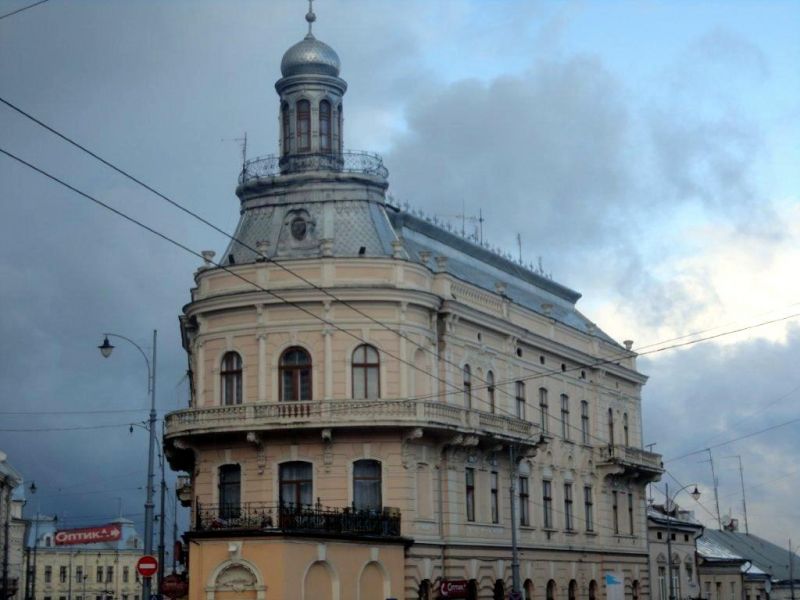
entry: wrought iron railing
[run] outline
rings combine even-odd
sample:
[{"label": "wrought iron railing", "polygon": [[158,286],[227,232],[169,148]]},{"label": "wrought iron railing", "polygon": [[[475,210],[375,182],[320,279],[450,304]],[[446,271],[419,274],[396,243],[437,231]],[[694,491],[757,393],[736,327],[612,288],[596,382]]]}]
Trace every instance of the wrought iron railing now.
[{"label": "wrought iron railing", "polygon": [[384,165],[381,157],[377,154],[361,151],[345,151],[340,153],[323,153],[295,154],[286,156],[270,155],[246,161],[239,179],[240,184],[283,174],[313,171],[331,171],[349,173],[357,173],[377,176],[386,179],[388,175],[388,170]]},{"label": "wrought iron railing", "polygon": [[198,500],[195,505],[195,516],[194,531],[236,530],[267,531],[291,533],[308,533],[341,534],[395,537],[399,537],[401,530],[401,519],[399,510],[390,508],[379,510],[360,510],[353,508],[340,508],[324,507],[319,503],[312,505],[282,504],[271,504],[255,502],[207,506],[201,505]]}]

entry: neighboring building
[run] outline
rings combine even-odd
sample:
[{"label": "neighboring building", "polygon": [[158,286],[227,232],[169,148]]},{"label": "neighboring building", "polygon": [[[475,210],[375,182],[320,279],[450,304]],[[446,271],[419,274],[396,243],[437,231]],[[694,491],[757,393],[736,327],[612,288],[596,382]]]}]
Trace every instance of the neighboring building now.
[{"label": "neighboring building", "polygon": [[636,370],[635,354],[610,338],[576,309],[579,294],[536,272],[386,202],[387,171],[376,155],[343,151],[343,98],[346,88],[335,51],[310,34],[284,54],[277,86],[281,155],[247,162],[240,177],[241,220],[220,267],[210,262],[200,268],[180,325],[191,369],[192,406],[166,416],[165,449],[172,468],[186,472],[179,498],[193,509],[188,534],[190,600],[247,600],[433,598],[442,586],[465,587],[469,598],[506,597],[511,587],[511,483],[519,525],[520,571],[527,599],[649,598],[645,484],[661,476],[661,456],[642,450],[641,390],[647,378]]},{"label": "neighboring building", "polygon": [[24,503],[24,489],[22,476],[8,463],[6,454],[0,451],[0,595],[0,600],[11,598],[16,600],[22,597],[23,581],[23,542],[25,527],[25,522],[22,517],[22,510]]},{"label": "neighboring building", "polygon": [[[675,505],[668,515],[663,506],[657,505],[648,507],[648,535],[650,564],[651,600],[686,600],[700,597],[696,548],[696,541],[703,533],[703,526],[695,520],[692,513],[688,511],[681,511]],[[668,559],[669,553],[668,546],[671,546],[672,558],[671,565]],[[672,583],[672,595],[670,595],[670,571]]]},{"label": "neighboring building", "polygon": [[[138,600],[141,596],[141,585],[136,568],[136,563],[143,553],[141,537],[136,532],[132,521],[121,518],[100,526],[66,530],[58,530],[56,517],[38,515],[32,518],[27,540],[28,574],[28,600]],[[104,539],[108,541],[83,542],[87,539]]]},{"label": "neighboring building", "polygon": [[[704,592],[703,597],[708,600],[728,600],[731,589],[742,590],[736,600],[792,600],[800,591],[800,574],[798,570],[800,558],[785,547],[781,547],[753,534],[730,530],[721,531],[707,529],[698,542],[701,580]],[[740,562],[741,577],[734,583],[735,576],[731,571],[735,560]],[[720,575],[723,565],[729,568],[724,572],[725,578]]]}]

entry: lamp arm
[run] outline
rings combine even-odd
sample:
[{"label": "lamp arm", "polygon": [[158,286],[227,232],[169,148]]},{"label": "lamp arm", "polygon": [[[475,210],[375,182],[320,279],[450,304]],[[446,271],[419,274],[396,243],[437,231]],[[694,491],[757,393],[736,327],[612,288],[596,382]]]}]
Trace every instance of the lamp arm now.
[{"label": "lamp arm", "polygon": [[150,361],[145,352],[138,344],[131,339],[123,335],[114,333],[110,333],[106,332],[103,335],[121,339],[126,341],[133,345],[140,353],[144,359],[146,363],[148,374],[148,384],[152,378],[152,369]]}]

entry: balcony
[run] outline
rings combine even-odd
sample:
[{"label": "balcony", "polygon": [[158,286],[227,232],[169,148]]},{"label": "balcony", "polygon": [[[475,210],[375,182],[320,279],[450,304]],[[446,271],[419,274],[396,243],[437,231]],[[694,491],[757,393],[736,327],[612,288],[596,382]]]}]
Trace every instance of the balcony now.
[{"label": "balcony", "polygon": [[599,446],[600,458],[598,466],[612,469],[612,474],[630,478],[641,479],[648,481],[657,481],[664,471],[661,454],[646,451],[639,448],[623,445]]},{"label": "balcony", "polygon": [[322,507],[319,503],[312,505],[279,505],[255,502],[234,505],[212,506],[201,506],[199,501],[196,506],[193,532],[203,533],[214,532],[237,534],[245,532],[279,533],[294,535],[310,534],[315,535],[399,538],[401,534],[401,518],[399,510],[386,507],[382,510],[358,510],[347,508]]},{"label": "balcony", "polygon": [[192,408],[172,412],[166,416],[166,439],[195,435],[248,431],[282,431],[295,429],[349,427],[421,427],[427,430],[443,429],[457,433],[491,438],[498,441],[533,442],[538,430],[536,425],[522,419],[467,409],[459,406],[431,400],[406,400],[396,400],[280,402]]},{"label": "balcony", "polygon": [[271,155],[250,160],[245,163],[238,183],[243,184],[254,182],[262,178],[268,178],[291,173],[298,173],[314,171],[330,171],[344,173],[352,173],[375,176],[384,179],[388,178],[388,170],[383,164],[382,158],[376,154],[360,151],[347,151],[340,153],[331,153],[297,154],[285,156]]}]

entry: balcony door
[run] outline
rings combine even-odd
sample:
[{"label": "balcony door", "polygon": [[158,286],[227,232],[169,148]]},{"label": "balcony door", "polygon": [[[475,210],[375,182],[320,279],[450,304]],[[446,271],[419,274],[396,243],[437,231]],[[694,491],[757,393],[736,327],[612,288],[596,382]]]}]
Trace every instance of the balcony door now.
[{"label": "balcony door", "polygon": [[292,461],[280,465],[279,473],[280,481],[280,502],[283,506],[297,508],[313,505],[313,494],[312,463],[301,461]]},{"label": "balcony door", "polygon": [[223,519],[234,519],[239,517],[241,496],[241,467],[237,464],[222,465],[219,469],[218,496],[219,498],[219,516]]}]

